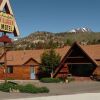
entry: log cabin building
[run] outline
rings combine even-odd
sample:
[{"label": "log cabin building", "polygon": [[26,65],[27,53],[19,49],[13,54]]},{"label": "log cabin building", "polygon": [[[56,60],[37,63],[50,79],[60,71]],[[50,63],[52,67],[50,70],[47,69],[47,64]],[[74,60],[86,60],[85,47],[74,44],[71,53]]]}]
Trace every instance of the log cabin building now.
[{"label": "log cabin building", "polygon": [[[53,75],[53,77],[64,77],[68,75],[68,74],[72,74],[73,76],[84,77],[90,77],[93,73],[100,75],[100,45],[80,45],[79,43],[75,42],[71,47],[67,46],[66,46],[62,48],[55,49],[57,53],[61,56],[61,61],[59,65],[55,71]],[[26,50],[12,51],[8,51],[7,54],[7,78],[13,79],[26,80],[34,79],[38,79],[38,77],[37,75],[39,71],[41,63],[40,59],[42,54],[45,50],[41,49],[42,50]],[[2,65],[0,68],[0,79],[4,79],[5,77],[4,71],[4,67]],[[4,55],[3,53],[0,57],[0,60],[1,66],[4,62]]]},{"label": "log cabin building", "polygon": [[71,74],[72,76],[81,77],[89,77],[93,74],[95,74],[100,75],[100,45],[80,45],[79,43],[75,42],[68,51],[69,52],[66,52],[65,56],[64,56],[59,65],[55,71],[55,72],[53,76],[54,77],[67,77],[68,74]]},{"label": "log cabin building", "polygon": [[[39,64],[38,59],[34,58],[36,59],[33,58],[34,56],[35,55],[35,57],[38,56],[39,55],[39,53],[37,50],[38,54],[37,56],[36,52],[34,51],[35,54],[34,55],[33,53],[30,49],[29,51],[8,51],[7,54],[7,78],[10,79],[22,79],[20,80],[28,79],[37,79],[36,73],[37,74],[39,70],[39,66],[40,62]],[[0,68],[0,79],[4,79],[5,77],[4,71],[4,67],[2,65]],[[4,62],[2,61],[4,61],[4,57],[3,56],[0,62],[1,62],[1,66]]]},{"label": "log cabin building", "polygon": [[[38,79],[38,74],[40,70],[41,61],[40,61],[42,53],[46,50],[41,49],[39,50],[26,50],[12,51],[8,51],[7,54],[7,78],[10,79],[26,80],[34,79]],[[66,52],[66,48],[70,48],[69,47],[66,47],[62,48],[56,49],[57,54],[58,53],[60,52],[60,56],[64,57],[62,56],[64,56]],[[4,66],[0,66],[0,79],[4,79],[5,77],[4,70]],[[4,62],[4,52],[0,57],[0,64],[2,65]]]}]

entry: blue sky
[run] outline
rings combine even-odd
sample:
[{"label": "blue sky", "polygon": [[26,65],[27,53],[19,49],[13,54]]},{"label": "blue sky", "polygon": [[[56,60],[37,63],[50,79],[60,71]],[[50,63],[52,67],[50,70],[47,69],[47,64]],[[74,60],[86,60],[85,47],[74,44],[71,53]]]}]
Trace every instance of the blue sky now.
[{"label": "blue sky", "polygon": [[57,32],[61,32],[68,31],[74,28],[83,27],[88,27],[92,29],[94,31],[100,32],[100,0],[10,0],[13,11],[16,18],[17,23],[19,27],[22,38],[24,36],[26,36],[31,33],[37,31],[42,31]]}]

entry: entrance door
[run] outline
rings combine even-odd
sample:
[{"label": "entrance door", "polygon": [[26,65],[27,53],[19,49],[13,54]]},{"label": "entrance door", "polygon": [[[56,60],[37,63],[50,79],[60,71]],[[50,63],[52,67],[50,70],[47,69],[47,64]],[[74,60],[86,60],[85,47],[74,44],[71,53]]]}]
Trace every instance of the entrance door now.
[{"label": "entrance door", "polygon": [[33,66],[30,66],[30,79],[35,79],[35,71]]},{"label": "entrance door", "polygon": [[73,65],[69,65],[69,69],[70,73],[74,76],[78,76],[87,77],[91,76],[95,68],[96,67],[92,64],[71,64]]}]

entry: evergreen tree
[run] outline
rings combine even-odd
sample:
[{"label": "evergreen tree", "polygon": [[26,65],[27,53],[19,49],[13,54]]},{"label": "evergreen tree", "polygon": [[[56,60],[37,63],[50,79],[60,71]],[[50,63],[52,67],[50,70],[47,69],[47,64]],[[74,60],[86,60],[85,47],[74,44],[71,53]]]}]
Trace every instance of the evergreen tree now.
[{"label": "evergreen tree", "polygon": [[42,71],[44,71],[48,73],[51,73],[52,71],[52,74],[60,62],[61,57],[60,56],[60,55],[56,53],[54,49],[50,49],[50,50],[44,52],[41,57],[42,69]]}]

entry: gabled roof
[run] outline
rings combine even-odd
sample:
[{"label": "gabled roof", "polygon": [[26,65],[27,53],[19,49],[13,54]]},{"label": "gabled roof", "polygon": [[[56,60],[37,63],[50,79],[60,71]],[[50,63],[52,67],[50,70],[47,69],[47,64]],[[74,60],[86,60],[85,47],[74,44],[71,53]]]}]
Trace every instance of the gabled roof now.
[{"label": "gabled roof", "polygon": [[[4,11],[3,10],[5,7],[6,12],[14,16],[11,6],[9,0],[0,0],[0,11]],[[14,29],[14,35],[16,36],[20,35],[20,34],[16,21],[14,17],[15,24]]]},{"label": "gabled roof", "polygon": [[[41,63],[41,57],[42,53],[46,50],[43,49],[39,49],[41,50],[26,50],[12,51],[8,51],[7,54],[7,61],[8,59],[7,64],[10,65],[22,65],[23,64],[31,58],[32,58],[38,62],[39,63]],[[78,47],[82,49],[94,62],[94,63],[98,64],[98,61],[97,63],[96,59],[100,59],[100,45],[83,45],[85,46],[78,44],[80,43],[74,43],[79,46]],[[70,50],[72,47],[71,48],[68,46],[66,46],[62,48],[55,49],[58,54],[59,52],[59,54],[61,57],[61,62],[69,51],[70,52],[69,48]],[[0,61],[1,62],[3,62],[3,57]]]},{"label": "gabled roof", "polygon": [[83,50],[92,58],[95,60],[98,59],[99,61],[100,57],[100,44],[96,44],[98,45],[80,45]]},{"label": "gabled roof", "polygon": [[[7,65],[22,65],[30,59],[31,59],[31,58],[35,60],[36,62],[41,63],[41,56],[45,50],[43,49],[39,49],[41,50],[26,50],[12,51],[8,51],[7,54]],[[61,57],[62,59],[66,53],[67,50],[68,52],[69,46],[66,46],[66,47],[55,49],[58,54],[59,52],[59,54]],[[3,62],[3,60],[4,62],[3,57],[0,62]]]},{"label": "gabled roof", "polygon": [[[91,45],[86,45],[86,46],[78,44],[80,43],[75,42],[75,44],[79,47],[80,47],[81,50],[92,60],[94,64],[98,66],[98,64],[95,59],[94,60],[93,54],[95,53],[96,53],[95,55],[96,59],[97,57],[98,53],[97,55],[97,49],[99,48],[94,48],[96,49],[96,52],[95,52],[94,51],[91,47]],[[93,51],[94,53],[92,54],[90,51]],[[92,45],[95,46],[96,47],[96,45]],[[99,44],[99,46],[100,46],[100,45]]]},{"label": "gabled roof", "polygon": [[67,51],[61,62],[60,63],[60,64],[56,70],[53,76],[54,78],[58,72],[59,72],[63,65],[65,61],[67,56],[68,56],[70,52],[73,48],[75,45],[79,48],[81,49],[79,50],[82,50],[93,63],[97,66],[99,66],[99,65],[96,61],[95,59],[100,59],[100,45],[83,45],[85,46],[78,44],[80,43],[75,42],[68,51],[68,53]]},{"label": "gabled roof", "polygon": [[[33,66],[36,66],[40,64],[35,60],[36,59],[30,58],[28,61],[24,62],[23,66],[24,65],[29,65],[27,64],[31,61],[33,61],[37,64]],[[32,63],[32,65],[33,65],[33,64]]]},{"label": "gabled roof", "polygon": [[[35,60],[39,63],[39,60],[41,59],[39,59],[42,52],[39,51],[41,50],[32,50],[34,51],[30,50],[23,50],[25,51],[21,50],[19,51],[8,51],[7,54],[7,65],[22,65],[30,59],[31,59],[31,58]],[[3,63],[4,59],[4,58],[2,58],[1,60]]]}]

